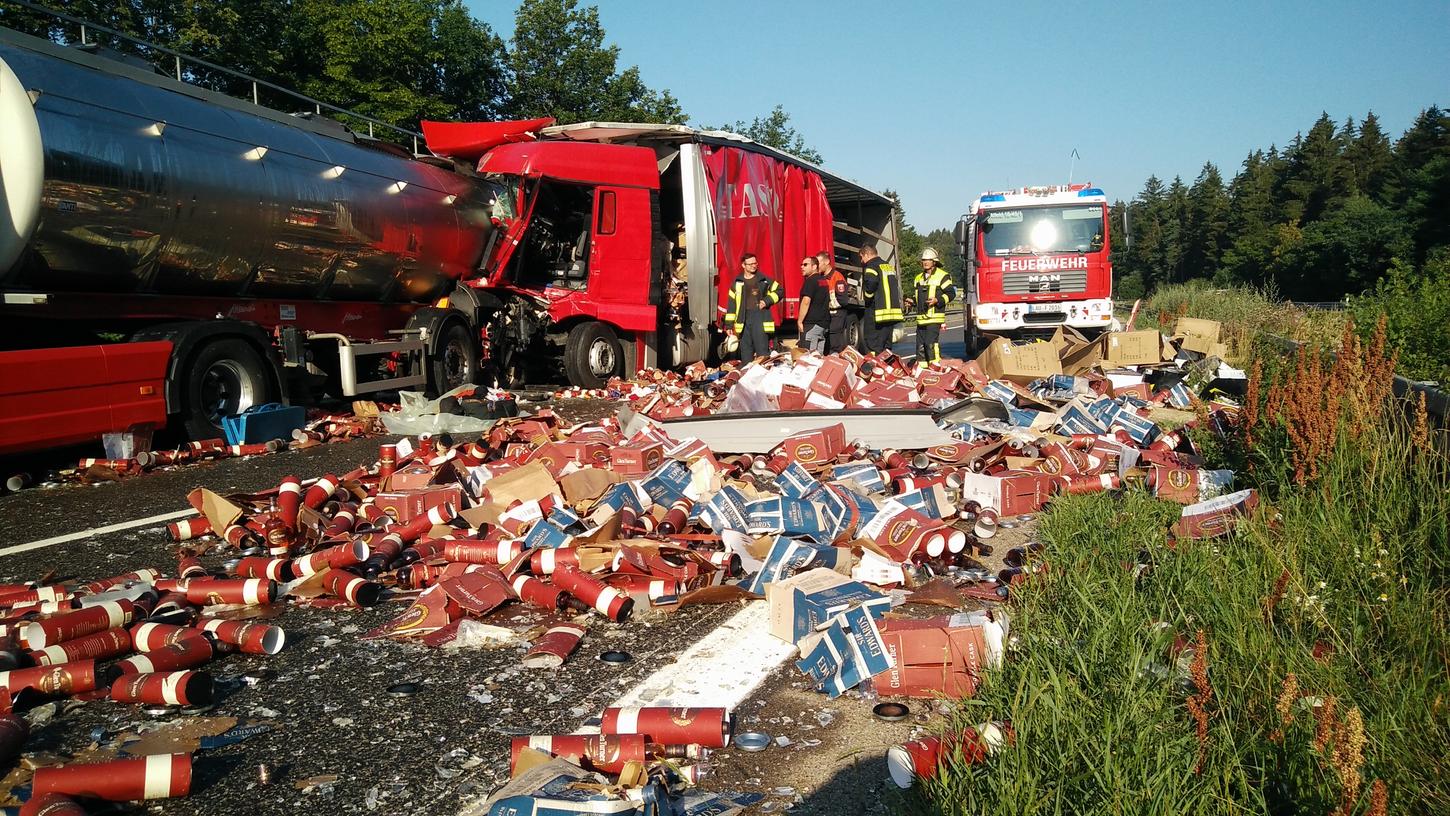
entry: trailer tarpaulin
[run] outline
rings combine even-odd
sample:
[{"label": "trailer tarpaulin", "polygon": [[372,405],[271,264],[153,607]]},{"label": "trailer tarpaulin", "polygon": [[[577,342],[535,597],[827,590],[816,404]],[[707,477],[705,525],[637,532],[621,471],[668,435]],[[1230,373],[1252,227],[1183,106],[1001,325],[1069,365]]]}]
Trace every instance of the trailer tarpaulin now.
[{"label": "trailer tarpaulin", "polygon": [[726,146],[708,145],[701,150],[716,210],[717,260],[720,270],[718,301],[723,310],[732,281],[740,270],[740,257],[749,251],[758,255],[761,272],[781,282],[785,299],[791,303],[788,311],[783,305],[775,310],[777,324],[789,314],[793,319],[801,285],[800,260],[808,254],[831,250],[832,220],[823,182],[815,172],[751,151]]}]

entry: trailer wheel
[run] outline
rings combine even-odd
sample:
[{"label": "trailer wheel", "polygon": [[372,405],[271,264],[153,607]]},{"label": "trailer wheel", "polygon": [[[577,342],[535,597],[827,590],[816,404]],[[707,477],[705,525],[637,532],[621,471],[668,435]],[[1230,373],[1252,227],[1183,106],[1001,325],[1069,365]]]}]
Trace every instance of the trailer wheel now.
[{"label": "trailer wheel", "polygon": [[462,385],[474,383],[478,366],[478,345],[467,326],[455,321],[445,324],[437,343],[437,352],[429,364],[429,381],[432,396],[436,397]]},{"label": "trailer wheel", "polygon": [[222,417],[238,414],[253,406],[275,401],[274,382],[268,371],[268,363],[244,340],[233,338],[224,338],[206,344],[188,361],[182,386],[185,397],[182,412],[184,432],[192,439],[216,438],[221,435]]},{"label": "trailer wheel", "polygon": [[843,333],[844,341],[847,346],[858,350],[862,349],[861,318],[855,314],[848,312],[845,318],[845,324]]},{"label": "trailer wheel", "polygon": [[564,352],[565,371],[571,383],[577,386],[590,389],[603,387],[611,377],[622,376],[624,368],[624,356],[617,336],[607,325],[591,321],[575,326],[568,335]]}]

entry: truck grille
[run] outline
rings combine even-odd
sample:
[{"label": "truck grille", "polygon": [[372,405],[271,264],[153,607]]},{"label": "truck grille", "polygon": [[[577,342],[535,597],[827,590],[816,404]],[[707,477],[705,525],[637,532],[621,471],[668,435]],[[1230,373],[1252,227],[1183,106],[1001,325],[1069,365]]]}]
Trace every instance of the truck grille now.
[{"label": "truck grille", "polygon": [[1043,273],[1024,272],[1003,274],[1003,290],[1005,295],[1019,295],[1049,293],[1081,293],[1087,289],[1087,270],[1066,270],[1061,272]]}]

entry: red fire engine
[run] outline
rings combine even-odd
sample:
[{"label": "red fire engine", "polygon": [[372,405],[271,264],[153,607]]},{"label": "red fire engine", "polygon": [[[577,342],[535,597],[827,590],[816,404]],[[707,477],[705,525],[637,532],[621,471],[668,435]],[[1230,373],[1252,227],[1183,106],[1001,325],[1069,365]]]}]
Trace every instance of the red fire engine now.
[{"label": "red fire engine", "polygon": [[1051,335],[1058,326],[1071,326],[1092,337],[1109,327],[1113,318],[1108,199],[1101,189],[1085,184],[1029,187],[981,194],[956,229],[957,241],[967,259],[967,321],[969,346],[985,333],[1022,338]]}]

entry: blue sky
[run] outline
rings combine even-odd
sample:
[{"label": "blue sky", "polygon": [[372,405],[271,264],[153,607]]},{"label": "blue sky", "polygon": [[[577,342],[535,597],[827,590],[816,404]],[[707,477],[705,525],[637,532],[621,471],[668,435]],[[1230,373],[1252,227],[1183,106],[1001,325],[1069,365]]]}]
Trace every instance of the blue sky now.
[{"label": "blue sky", "polygon": [[[670,89],[695,124],[749,120],[782,103],[830,170],[876,189],[899,190],[911,223],[923,230],[953,224],[971,198],[988,188],[1066,182],[1072,149],[1079,151],[1074,180],[1091,180],[1113,197],[1132,197],[1150,174],[1190,181],[1210,159],[1230,178],[1249,149],[1285,143],[1326,111],[1337,121],[1373,110],[1395,138],[1430,104],[1450,107],[1450,2],[1271,2],[1045,3],[1022,0],[919,2],[662,2],[599,0],[607,40],[621,47],[621,67],[637,64],[650,87]],[[478,18],[509,37],[517,4],[511,0],[465,0]]]}]

